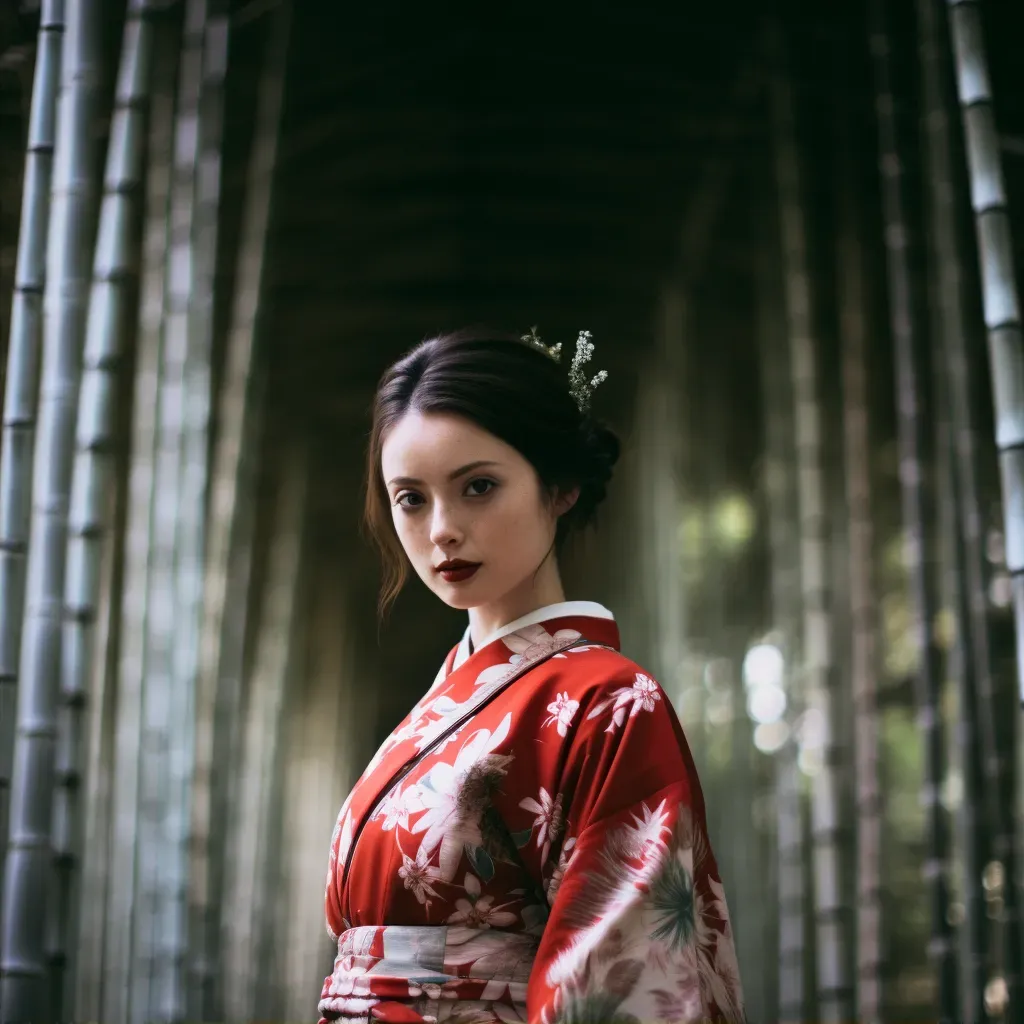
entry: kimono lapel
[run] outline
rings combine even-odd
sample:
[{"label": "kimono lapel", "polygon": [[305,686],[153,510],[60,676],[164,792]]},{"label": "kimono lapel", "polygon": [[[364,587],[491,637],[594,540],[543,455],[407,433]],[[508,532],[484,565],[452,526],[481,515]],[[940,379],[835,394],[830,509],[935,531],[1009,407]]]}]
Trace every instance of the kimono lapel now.
[{"label": "kimono lapel", "polygon": [[518,678],[552,656],[568,649],[590,643],[579,635],[574,638],[563,639],[548,647],[538,649],[529,659],[525,658],[517,664],[509,664],[504,671],[488,679],[484,684],[477,687],[469,700],[458,708],[457,713],[439,719],[429,736],[417,752],[398,767],[378,791],[371,808],[364,813],[356,828],[345,867],[346,872],[360,834],[366,823],[377,811],[393,790],[418,763],[448,736],[476,714],[482,707]]},{"label": "kimono lapel", "polygon": [[[573,647],[595,643],[584,639],[579,630],[562,628],[554,635],[541,628],[527,627],[520,633],[508,634],[476,652],[458,668],[450,672],[441,684],[432,688],[403,725],[386,743],[383,755],[378,756],[354,793],[342,828],[345,833],[338,859],[342,879],[346,875],[361,832],[399,782],[435,747],[517,679],[549,658]],[[508,659],[512,637],[517,638],[523,651]],[[465,700],[458,702],[451,696],[466,688],[470,679],[474,680]],[[446,668],[454,658],[454,650],[446,662]]]}]

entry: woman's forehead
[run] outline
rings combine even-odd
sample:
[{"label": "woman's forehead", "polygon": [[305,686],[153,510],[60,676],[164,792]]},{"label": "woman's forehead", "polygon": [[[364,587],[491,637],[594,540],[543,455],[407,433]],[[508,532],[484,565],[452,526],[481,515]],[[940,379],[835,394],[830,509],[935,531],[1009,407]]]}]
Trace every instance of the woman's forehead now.
[{"label": "woman's forehead", "polygon": [[393,474],[412,475],[413,470],[423,473],[445,473],[466,463],[479,460],[507,461],[512,450],[503,441],[466,418],[450,413],[424,413],[413,410],[402,417],[388,433],[382,446],[381,459],[386,480]]}]

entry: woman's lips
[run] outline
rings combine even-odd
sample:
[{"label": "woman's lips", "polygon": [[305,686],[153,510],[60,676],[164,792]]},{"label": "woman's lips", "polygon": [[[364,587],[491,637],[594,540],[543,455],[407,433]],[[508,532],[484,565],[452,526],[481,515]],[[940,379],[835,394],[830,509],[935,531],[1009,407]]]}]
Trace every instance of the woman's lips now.
[{"label": "woman's lips", "polygon": [[448,569],[439,569],[438,572],[447,583],[457,583],[465,581],[471,578],[481,566],[479,564],[466,565]]}]

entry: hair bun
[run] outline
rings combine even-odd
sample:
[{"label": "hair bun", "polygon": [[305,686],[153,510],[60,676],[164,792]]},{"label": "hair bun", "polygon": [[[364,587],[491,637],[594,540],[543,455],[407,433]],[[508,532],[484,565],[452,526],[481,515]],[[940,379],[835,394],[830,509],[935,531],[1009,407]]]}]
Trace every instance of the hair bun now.
[{"label": "hair bun", "polygon": [[582,458],[581,465],[584,471],[579,479],[580,492],[576,503],[571,512],[571,517],[578,526],[585,525],[591,521],[598,507],[605,498],[607,487],[620,454],[620,443],[616,434],[606,426],[589,416],[585,416],[581,425]]},{"label": "hair bun", "polygon": [[584,442],[587,453],[593,461],[596,469],[600,472],[608,474],[604,481],[608,480],[620,454],[620,443],[616,434],[602,423],[587,417],[584,421],[583,426]]}]

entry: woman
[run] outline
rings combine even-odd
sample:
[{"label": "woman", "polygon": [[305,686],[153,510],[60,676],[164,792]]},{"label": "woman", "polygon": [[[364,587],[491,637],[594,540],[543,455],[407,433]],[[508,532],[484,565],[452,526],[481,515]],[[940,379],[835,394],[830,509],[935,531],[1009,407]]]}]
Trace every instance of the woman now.
[{"label": "woman", "polygon": [[618,651],[619,635],[612,613],[594,602],[565,600],[555,553],[564,539],[592,520],[618,455],[618,441],[589,415],[590,395],[604,374],[587,381],[583,368],[593,349],[583,332],[567,379],[554,350],[537,339],[464,332],[425,341],[386,372],[377,391],[368,460],[365,518],[385,557],[382,609],[398,594],[410,567],[445,604],[468,611],[469,626],[424,696],[379,750],[341,809],[331,843],[326,894],[327,927],[339,951],[319,1004],[323,1019],[356,1021],[573,1022],[737,1021],[743,1018],[741,987],[722,884],[707,840],[703,799],[687,743],[665,693],[649,675]]}]

